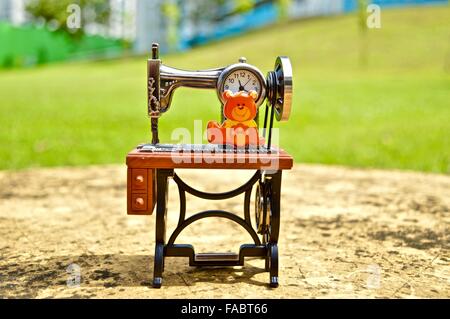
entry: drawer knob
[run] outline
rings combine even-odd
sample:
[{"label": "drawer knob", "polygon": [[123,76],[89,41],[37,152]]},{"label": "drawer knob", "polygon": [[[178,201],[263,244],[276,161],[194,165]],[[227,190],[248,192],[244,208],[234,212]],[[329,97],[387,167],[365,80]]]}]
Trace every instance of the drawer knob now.
[{"label": "drawer knob", "polygon": [[137,197],[135,201],[137,205],[142,206],[144,205],[144,199],[140,197]]},{"label": "drawer knob", "polygon": [[135,176],[137,177],[135,178],[137,182],[142,183],[144,182],[144,177],[141,175],[137,175],[139,176]]}]

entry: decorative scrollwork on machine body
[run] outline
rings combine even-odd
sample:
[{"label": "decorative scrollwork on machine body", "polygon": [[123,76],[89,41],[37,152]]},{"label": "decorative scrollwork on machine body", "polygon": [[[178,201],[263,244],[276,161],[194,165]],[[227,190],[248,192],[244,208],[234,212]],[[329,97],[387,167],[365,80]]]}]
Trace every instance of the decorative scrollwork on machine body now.
[{"label": "decorative scrollwork on machine body", "polygon": [[160,117],[160,103],[157,97],[153,94],[156,88],[154,85],[155,84],[155,80],[153,77],[149,77],[148,84],[148,113],[149,117],[153,118],[157,118]]}]

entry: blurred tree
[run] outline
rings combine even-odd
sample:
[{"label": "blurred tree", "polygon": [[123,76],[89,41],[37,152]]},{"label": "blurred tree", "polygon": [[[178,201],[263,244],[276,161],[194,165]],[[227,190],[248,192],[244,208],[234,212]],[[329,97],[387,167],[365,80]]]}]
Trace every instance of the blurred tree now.
[{"label": "blurred tree", "polygon": [[173,1],[163,3],[162,8],[162,12],[166,18],[167,30],[167,43],[168,41],[170,51],[173,51],[177,49],[178,40],[178,28],[180,21],[180,13],[179,4]]},{"label": "blurred tree", "polygon": [[289,9],[292,3],[292,0],[276,0],[276,4],[278,11],[278,19],[281,21],[286,19],[287,17],[288,19]]},{"label": "blurred tree", "polygon": [[197,23],[199,23],[202,21],[208,21],[217,20],[219,17],[221,9],[223,5],[230,1],[224,0],[196,0],[195,5],[189,13],[191,18]]},{"label": "blurred tree", "polygon": [[[101,25],[106,25],[109,23],[110,13],[110,6],[109,1],[105,0],[30,0],[26,5],[26,11],[33,17],[35,21],[42,21],[53,30],[58,31],[65,31],[73,37],[79,37],[85,33],[83,26],[94,23]],[[81,28],[72,29],[67,26],[67,20],[70,14],[67,10],[68,6],[75,4],[81,8]]]},{"label": "blurred tree", "polygon": [[359,56],[359,60],[360,66],[365,67],[368,65],[368,57],[369,53],[368,46],[368,41],[367,12],[367,8],[370,0],[358,0],[357,5],[358,3],[358,8],[357,12],[358,16],[358,22],[360,38]]},{"label": "blurred tree", "polygon": [[255,0],[234,0],[234,4],[235,12],[239,13],[248,11],[254,8],[255,4]]},{"label": "blurred tree", "polygon": [[226,3],[234,2],[236,0],[198,0],[194,1],[172,0],[172,1],[163,3],[161,7],[161,13],[165,16],[168,30],[167,37],[168,42],[172,49],[175,48],[178,42],[179,32],[179,27],[182,19],[190,21],[193,34],[201,33],[202,29],[211,22],[220,20],[223,14],[223,8]]}]

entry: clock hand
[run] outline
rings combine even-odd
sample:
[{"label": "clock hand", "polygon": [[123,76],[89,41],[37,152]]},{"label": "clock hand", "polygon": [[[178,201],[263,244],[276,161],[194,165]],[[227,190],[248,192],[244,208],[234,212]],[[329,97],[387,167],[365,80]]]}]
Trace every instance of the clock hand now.
[{"label": "clock hand", "polygon": [[240,91],[244,91],[245,90],[244,86],[246,85],[243,86],[241,83],[240,79],[238,79],[239,85],[239,89]]},{"label": "clock hand", "polygon": [[250,79],[242,86],[244,87],[249,83],[251,79]]}]

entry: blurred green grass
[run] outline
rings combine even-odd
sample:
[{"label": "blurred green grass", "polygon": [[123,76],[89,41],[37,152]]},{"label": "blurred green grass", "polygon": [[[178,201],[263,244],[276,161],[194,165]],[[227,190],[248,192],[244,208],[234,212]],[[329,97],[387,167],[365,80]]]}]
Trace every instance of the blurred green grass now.
[{"label": "blurred green grass", "polygon": [[[294,70],[294,106],[290,121],[275,124],[280,128],[280,145],[295,156],[296,162],[310,162],[365,167],[394,168],[450,173],[450,143],[449,135],[450,129],[450,11],[448,6],[382,10],[382,29],[368,31],[368,65],[364,68],[359,65],[359,35],[356,16],[345,16],[285,23],[196,49],[185,53],[163,56],[164,63],[180,68],[199,69],[214,67],[236,62],[239,56],[247,56],[248,62],[261,68],[264,73],[272,69],[277,54],[290,56]],[[139,143],[150,141],[149,123],[146,113],[146,58],[135,58],[114,61],[75,63],[0,73],[0,169],[16,169],[39,166],[81,165],[123,162],[127,152]],[[214,91],[181,88],[176,92],[171,108],[160,121],[162,143],[170,140],[170,131],[177,127],[193,128],[193,119],[219,119],[219,104]]]}]

